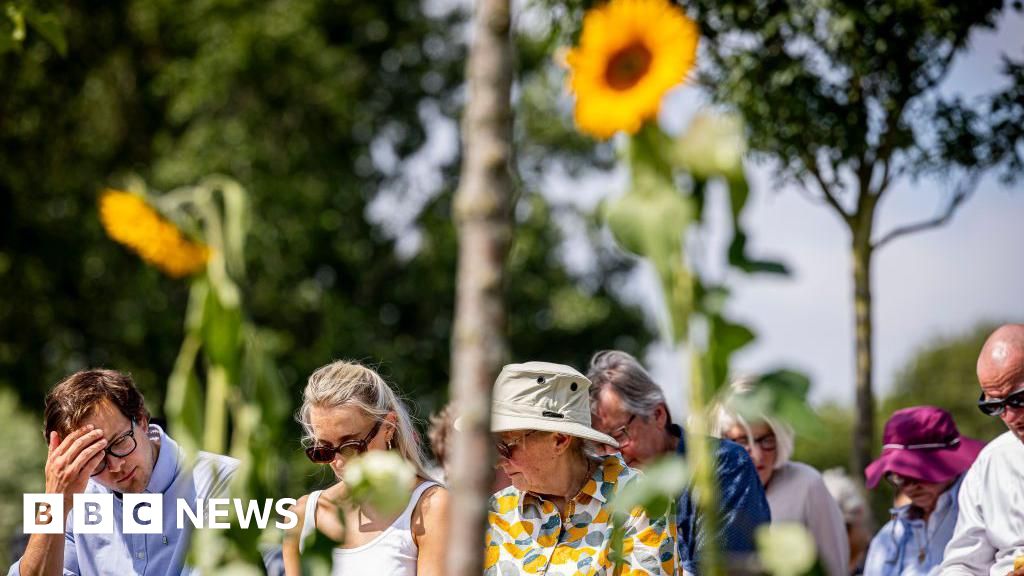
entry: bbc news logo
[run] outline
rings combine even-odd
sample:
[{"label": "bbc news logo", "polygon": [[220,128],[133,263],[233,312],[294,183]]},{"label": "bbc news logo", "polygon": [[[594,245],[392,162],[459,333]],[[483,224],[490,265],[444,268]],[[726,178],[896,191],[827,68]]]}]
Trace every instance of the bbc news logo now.
[{"label": "bbc news logo", "polygon": [[[297,503],[293,498],[254,500],[215,498],[205,500],[199,497],[192,506],[184,499],[178,498],[175,505],[176,527],[180,530],[189,525],[194,528],[217,529],[228,529],[232,527],[229,519],[233,510],[239,528],[248,529],[252,523],[259,529],[266,529],[275,511],[278,518],[274,523],[276,528],[286,530],[296,527],[298,520],[297,514],[289,509]],[[161,494],[126,494],[122,494],[122,532],[128,534],[159,534],[163,532],[164,502]],[[73,498],[73,532],[80,534],[113,534],[115,507],[112,494],[75,494]],[[63,494],[24,494],[23,515],[23,530],[25,534],[60,534],[65,531]]]}]

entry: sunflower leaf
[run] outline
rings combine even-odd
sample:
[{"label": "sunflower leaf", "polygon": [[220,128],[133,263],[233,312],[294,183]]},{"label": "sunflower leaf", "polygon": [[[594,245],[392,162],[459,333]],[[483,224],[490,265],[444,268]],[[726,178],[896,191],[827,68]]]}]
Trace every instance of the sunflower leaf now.
[{"label": "sunflower leaf", "polygon": [[692,277],[684,263],[684,233],[694,217],[693,199],[680,194],[674,183],[671,164],[667,156],[672,142],[656,125],[649,124],[631,139],[628,154],[632,187],[626,194],[604,205],[604,219],[618,243],[626,250],[650,260],[658,274],[667,303],[671,324],[669,328],[670,336],[679,341],[688,333],[688,321],[693,301]]}]

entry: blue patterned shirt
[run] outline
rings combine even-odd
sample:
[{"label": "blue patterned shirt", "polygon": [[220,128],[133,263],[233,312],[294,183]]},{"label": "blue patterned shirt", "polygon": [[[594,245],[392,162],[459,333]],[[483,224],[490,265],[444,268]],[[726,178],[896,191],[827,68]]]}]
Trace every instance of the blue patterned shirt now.
[{"label": "blue patterned shirt", "polygon": [[[739,445],[730,441],[708,438],[715,452],[716,474],[718,481],[721,514],[718,533],[713,537],[721,551],[727,554],[746,554],[755,551],[754,532],[759,525],[771,522],[770,509],[762,486],[752,461],[746,451]],[[691,574],[699,574],[699,552],[708,537],[704,532],[703,517],[697,510],[697,502],[692,489],[688,489],[680,496],[677,507],[678,547],[680,562],[685,571]],[[676,453],[685,456],[686,452],[685,440],[678,426],[672,425],[673,433],[679,437]]]}]

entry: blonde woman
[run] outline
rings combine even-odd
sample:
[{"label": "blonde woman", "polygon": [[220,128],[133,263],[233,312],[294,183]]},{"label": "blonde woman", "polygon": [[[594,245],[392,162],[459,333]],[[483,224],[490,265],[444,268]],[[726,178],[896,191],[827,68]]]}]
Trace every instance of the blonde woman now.
[{"label": "blonde woman", "polygon": [[[415,433],[407,410],[390,386],[372,369],[354,362],[338,361],[319,369],[310,376],[298,416],[305,432],[306,454],[314,462],[330,466],[338,482],[323,491],[315,491],[299,499],[294,509],[298,515],[298,524],[285,541],[283,553],[287,575],[301,575],[301,553],[311,534],[316,530],[339,544],[333,550],[333,574],[371,574],[405,576],[438,576],[444,573],[444,549],[447,530],[447,492],[426,473]],[[341,503],[346,502],[346,488],[341,479],[347,460],[371,450],[391,450],[401,455],[417,471],[417,481],[405,509],[397,514],[382,514],[366,506],[358,507]]]},{"label": "blonde woman", "polygon": [[772,523],[797,522],[802,524],[813,534],[821,561],[830,576],[848,576],[849,546],[844,521],[838,505],[829,492],[820,473],[809,465],[791,460],[795,439],[794,431],[788,424],[763,413],[751,418],[745,418],[729,408],[731,402],[741,396],[755,393],[756,382],[744,379],[733,382],[726,400],[711,409],[711,435],[738,443],[749,452],[764,489],[770,509]]}]

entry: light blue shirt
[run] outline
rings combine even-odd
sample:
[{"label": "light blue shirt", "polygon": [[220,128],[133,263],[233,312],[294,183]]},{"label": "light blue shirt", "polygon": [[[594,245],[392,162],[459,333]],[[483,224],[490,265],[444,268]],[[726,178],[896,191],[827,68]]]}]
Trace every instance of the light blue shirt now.
[{"label": "light blue shirt", "polygon": [[939,496],[934,510],[926,523],[923,519],[912,517],[910,504],[893,510],[893,518],[872,538],[865,563],[863,576],[922,576],[939,574],[946,546],[953,536],[958,516],[958,495],[963,475],[951,487]]},{"label": "light blue shirt", "polygon": [[[191,571],[185,565],[192,525],[188,518],[184,518],[184,530],[177,529],[177,499],[183,498],[191,510],[196,510],[196,498],[206,499],[225,495],[232,476],[239,464],[236,459],[204,452],[198,454],[195,465],[190,469],[184,468],[184,456],[179,447],[158,425],[150,424],[149,438],[160,438],[160,451],[149,482],[144,492],[163,495],[162,534],[123,534],[123,503],[116,493],[113,500],[115,510],[113,534],[76,534],[73,530],[73,512],[68,513],[65,525],[64,575],[99,575],[122,576],[131,574],[144,575],[173,575],[186,574]],[[110,494],[110,490],[90,480],[85,493]],[[20,576],[20,560],[8,571],[8,576]]]}]

